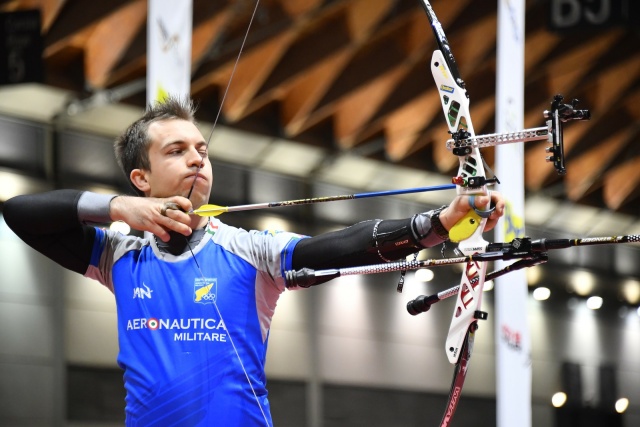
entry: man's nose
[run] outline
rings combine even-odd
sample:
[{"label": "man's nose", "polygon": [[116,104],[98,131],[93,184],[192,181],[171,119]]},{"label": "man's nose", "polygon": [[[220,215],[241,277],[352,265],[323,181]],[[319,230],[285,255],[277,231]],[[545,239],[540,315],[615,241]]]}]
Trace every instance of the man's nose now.
[{"label": "man's nose", "polygon": [[193,149],[189,150],[189,154],[188,161],[189,166],[201,167],[204,163],[205,159],[202,153],[200,153],[197,149],[193,148]]}]

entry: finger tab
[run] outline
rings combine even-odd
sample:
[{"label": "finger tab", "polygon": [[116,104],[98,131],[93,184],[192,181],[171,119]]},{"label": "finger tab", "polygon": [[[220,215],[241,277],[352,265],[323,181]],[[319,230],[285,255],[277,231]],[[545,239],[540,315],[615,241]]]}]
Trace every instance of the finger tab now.
[{"label": "finger tab", "polygon": [[180,206],[177,203],[173,202],[166,202],[163,207],[161,211],[162,215],[165,216],[166,216],[167,210],[171,209],[174,210],[182,210]]}]

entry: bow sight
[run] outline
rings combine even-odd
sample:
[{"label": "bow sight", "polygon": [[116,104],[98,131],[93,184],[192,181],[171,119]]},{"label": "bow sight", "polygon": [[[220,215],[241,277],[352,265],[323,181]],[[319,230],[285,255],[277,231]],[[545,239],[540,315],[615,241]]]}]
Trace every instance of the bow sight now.
[{"label": "bow sight", "polygon": [[[573,120],[589,120],[591,116],[589,110],[583,109],[576,109],[579,100],[573,99],[570,104],[563,104],[564,96],[558,93],[553,99],[550,110],[545,110],[543,114],[546,121],[547,126],[506,133],[480,135],[473,137],[463,128],[452,134],[452,138],[447,141],[446,146],[456,156],[467,156],[474,147],[481,148],[511,143],[547,140],[551,146],[545,149],[546,153],[552,154],[545,159],[553,163],[554,167],[559,175],[563,175],[567,172],[564,163],[563,123]],[[482,181],[490,184],[495,178],[487,179],[483,177],[478,177],[478,182]],[[458,185],[464,185],[464,183],[459,183],[458,176],[452,181]],[[467,185],[472,186],[480,185],[475,182]]]},{"label": "bow sight", "polygon": [[590,110],[580,110],[574,109],[579,101],[574,98],[570,104],[563,104],[563,95],[557,94],[551,104],[551,110],[544,112],[544,117],[548,119],[546,123],[550,131],[550,139],[551,147],[546,147],[546,152],[552,154],[546,158],[546,162],[552,162],[559,175],[563,175],[567,172],[564,163],[563,128],[563,123],[572,120],[590,120]]}]

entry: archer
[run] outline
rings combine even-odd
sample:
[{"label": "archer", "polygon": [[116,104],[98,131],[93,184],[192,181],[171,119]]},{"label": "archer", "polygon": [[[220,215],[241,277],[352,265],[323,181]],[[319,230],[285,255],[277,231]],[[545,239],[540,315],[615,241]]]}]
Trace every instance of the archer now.
[{"label": "archer", "polygon": [[[472,209],[484,209],[491,201],[496,209],[489,216],[486,229],[490,230],[504,211],[504,201],[498,193],[476,197],[473,208],[468,196],[456,196],[449,206],[401,219],[364,221],[339,231],[308,238],[288,232],[247,231],[226,225],[218,219],[186,214],[208,202],[214,179],[205,141],[194,120],[193,103],[171,98],[152,107],[117,139],[115,147],[116,158],[138,196],[108,195],[72,190],[60,190],[34,195],[19,196],[7,201],[3,210],[7,224],[26,243],[65,268],[96,280],[114,293],[117,304],[119,339],[118,364],[124,369],[127,425],[174,424],[224,426],[272,425],[265,383],[265,359],[270,326],[278,298],[285,289],[284,271],[304,268],[334,268],[396,260],[448,239],[448,231]],[[125,236],[96,226],[118,219],[143,232],[145,237]],[[141,287],[147,291],[143,294],[134,292]],[[181,209],[166,209],[177,204]]]}]

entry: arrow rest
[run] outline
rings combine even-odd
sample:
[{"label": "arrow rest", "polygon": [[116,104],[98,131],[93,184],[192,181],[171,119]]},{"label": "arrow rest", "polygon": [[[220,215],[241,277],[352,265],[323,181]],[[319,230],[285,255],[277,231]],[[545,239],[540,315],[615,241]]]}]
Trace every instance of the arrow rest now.
[{"label": "arrow rest", "polygon": [[499,179],[495,176],[491,178],[487,178],[483,176],[471,177],[465,178],[461,176],[457,176],[452,178],[452,183],[458,185],[462,187],[479,188],[488,185],[500,184]]},{"label": "arrow rest", "polygon": [[[467,142],[476,138],[466,128],[461,127],[455,132],[448,131],[452,136],[453,141],[452,148],[452,153],[461,158],[461,164],[465,164],[461,169],[466,172],[452,178],[452,183],[462,187],[479,188],[489,185],[500,184],[499,180],[495,175],[491,178],[486,178],[485,176],[476,174],[475,162],[480,158],[485,168],[494,173],[488,165],[477,149],[480,147],[476,144]],[[477,152],[474,154],[474,149]]]}]

